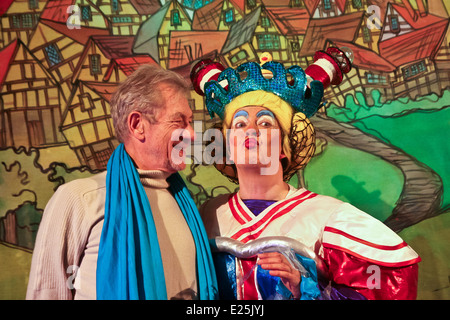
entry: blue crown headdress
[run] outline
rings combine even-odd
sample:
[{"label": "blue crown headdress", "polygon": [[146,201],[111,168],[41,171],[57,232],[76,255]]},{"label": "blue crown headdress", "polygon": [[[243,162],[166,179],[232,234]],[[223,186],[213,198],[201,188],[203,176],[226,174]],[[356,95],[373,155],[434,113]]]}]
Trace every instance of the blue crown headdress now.
[{"label": "blue crown headdress", "polygon": [[[216,114],[223,120],[226,105],[230,103],[233,99],[244,93],[259,90],[274,93],[288,103],[297,112],[302,112],[308,117],[314,115],[321,105],[324,89],[322,82],[318,81],[313,81],[309,84],[311,91],[305,96],[307,89],[307,79],[305,73],[301,67],[297,66],[292,66],[286,69],[283,64],[273,61],[269,61],[262,65],[252,62],[245,63],[237,67],[236,69],[228,68],[221,72],[216,82],[214,79],[205,83],[204,90],[207,108],[212,118]],[[225,79],[227,83],[225,89],[220,83],[224,82]],[[273,75],[267,78],[262,75],[269,73]],[[288,82],[287,75],[291,76],[292,80]],[[241,78],[242,72],[246,72],[246,76]]]}]

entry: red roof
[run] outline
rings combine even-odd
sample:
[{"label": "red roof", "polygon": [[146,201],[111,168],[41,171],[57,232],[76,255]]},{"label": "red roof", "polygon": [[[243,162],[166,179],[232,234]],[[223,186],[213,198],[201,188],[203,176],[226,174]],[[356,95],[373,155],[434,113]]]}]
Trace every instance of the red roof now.
[{"label": "red roof", "polygon": [[314,15],[313,14],[321,0],[304,0],[304,3],[308,10],[310,14],[310,15]]},{"label": "red roof", "polygon": [[109,102],[110,101],[112,96],[115,92],[117,90],[118,84],[114,83],[110,83],[90,82],[86,82],[82,81],[82,83],[92,90],[94,91],[104,99]]},{"label": "red roof", "polygon": [[0,2],[0,15],[2,15],[7,12],[7,11],[14,0],[3,0],[1,1]]},{"label": "red roof", "polygon": [[75,4],[75,0],[61,0],[57,1],[48,1],[44,9],[41,14],[41,19],[45,19],[60,22],[65,24],[69,17],[72,13],[67,13],[69,6],[73,5]]},{"label": "red roof", "polygon": [[129,57],[113,59],[110,64],[107,71],[106,71],[104,80],[108,82],[116,65],[126,76],[130,75],[135,71],[142,65],[147,64],[157,64],[150,56],[146,55],[139,55],[137,56]]},{"label": "red roof", "polygon": [[195,11],[192,23],[192,29],[195,30],[211,30],[209,31],[217,30],[222,12],[223,0],[216,0],[196,10]]},{"label": "red roof", "polygon": [[64,23],[62,23],[49,20],[40,19],[41,22],[46,25],[64,35],[83,45],[88,42],[90,36],[101,35],[109,35],[109,31],[107,29],[103,29],[91,27],[85,27],[81,26],[80,29],[69,29],[64,21]]},{"label": "red roof", "polygon": [[93,42],[96,43],[99,48],[105,56],[106,58],[110,59],[114,59],[126,57],[134,56],[132,49],[133,48],[134,36],[102,35],[97,35],[92,37]]},{"label": "red roof", "polygon": [[236,8],[242,12],[243,13],[245,9],[245,0],[229,0],[235,7]]},{"label": "red roof", "polygon": [[0,51],[0,61],[3,61],[0,65],[0,89],[4,82],[6,76],[8,72],[10,64],[15,55],[17,51],[18,40],[17,39],[13,41],[7,46]]},{"label": "red roof", "polygon": [[278,7],[266,7],[266,10],[273,20],[277,25],[281,32],[285,35],[290,35],[305,34],[308,27],[310,16],[307,9],[300,8]]},{"label": "red roof", "polygon": [[356,67],[364,69],[385,72],[390,72],[395,71],[396,67],[375,52],[364,47],[359,46],[350,42],[333,41],[334,45],[340,48],[343,47],[348,47],[353,51],[354,59],[352,64]]},{"label": "red roof", "polygon": [[174,69],[190,63],[194,60],[211,52],[222,48],[228,36],[228,31],[172,31],[171,34],[169,48],[169,69]]},{"label": "red roof", "polygon": [[357,12],[324,19],[311,19],[300,51],[300,56],[309,56],[314,55],[316,51],[325,49],[326,40],[332,40],[349,42],[353,41],[355,37],[365,12],[361,11],[362,12]]},{"label": "red roof", "polygon": [[397,12],[403,17],[413,30],[407,33],[390,38],[379,43],[380,54],[395,66],[399,66],[411,62],[429,57],[433,58],[437,52],[444,38],[448,25],[448,19],[446,19],[429,14],[423,17],[418,14],[416,16],[416,20],[411,16],[406,8],[398,5],[392,5]]}]

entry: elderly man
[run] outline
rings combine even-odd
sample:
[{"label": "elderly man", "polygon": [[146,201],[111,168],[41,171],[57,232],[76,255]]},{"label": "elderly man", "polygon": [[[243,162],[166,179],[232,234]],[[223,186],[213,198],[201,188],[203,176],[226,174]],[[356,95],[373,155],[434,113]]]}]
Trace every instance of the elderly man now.
[{"label": "elderly man", "polygon": [[[194,135],[191,125],[192,115],[188,102],[189,86],[179,75],[156,66],[144,65],[120,85],[111,102],[111,113],[119,145],[110,158],[106,172],[95,175],[89,178],[76,180],[59,187],[45,209],[35,245],[27,294],[28,299],[214,299],[217,292],[216,279],[207,238],[196,207],[186,187],[177,171],[184,169],[185,164],[172,160],[172,152],[177,151],[177,160],[185,155],[178,151],[175,144],[188,142]],[[173,132],[185,132],[183,142],[172,141]]]}]

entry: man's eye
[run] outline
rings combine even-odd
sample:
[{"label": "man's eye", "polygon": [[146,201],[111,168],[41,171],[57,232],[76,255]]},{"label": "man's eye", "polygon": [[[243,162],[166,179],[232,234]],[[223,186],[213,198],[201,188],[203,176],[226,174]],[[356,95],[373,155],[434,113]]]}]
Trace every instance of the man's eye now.
[{"label": "man's eye", "polygon": [[239,122],[235,124],[235,128],[243,128],[245,125],[245,123],[243,122]]}]

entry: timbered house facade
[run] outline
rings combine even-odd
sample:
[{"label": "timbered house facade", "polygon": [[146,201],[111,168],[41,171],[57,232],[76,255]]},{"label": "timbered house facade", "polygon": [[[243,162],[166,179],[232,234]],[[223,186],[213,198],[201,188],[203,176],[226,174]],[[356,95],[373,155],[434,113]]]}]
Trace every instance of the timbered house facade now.
[{"label": "timbered house facade", "polygon": [[59,88],[55,79],[34,56],[20,39],[16,39],[0,51],[0,61],[2,61],[0,68],[0,143],[0,148],[11,147],[45,147],[65,144],[65,140],[58,127],[61,121],[61,102]]},{"label": "timbered house facade", "polygon": [[[99,16],[103,24],[95,28],[87,26],[83,20],[78,28],[68,28],[67,24],[68,14],[62,15],[60,11],[68,8],[62,4],[58,5],[49,3],[41,14],[41,18],[32,35],[28,46],[30,50],[48,71],[52,74],[59,84],[62,95],[62,103],[66,104],[72,89],[72,75],[78,63],[80,57],[91,35],[108,35],[109,31],[104,19],[97,13],[94,14]],[[74,1],[71,3],[78,3]]]},{"label": "timbered house facade", "polygon": [[440,93],[442,87],[437,76],[436,67],[434,60],[447,32],[449,20],[444,18],[427,13],[423,4],[416,10],[404,1],[404,5],[394,4],[390,3],[388,6],[379,43],[380,55],[396,67],[396,81],[393,85],[395,97],[408,96],[412,98],[425,95],[433,92]]},{"label": "timbered house facade", "polygon": [[78,80],[92,82],[102,82],[113,59],[133,56],[132,49],[134,38],[133,36],[116,36],[109,35],[105,36],[92,36],[87,43],[85,48],[73,73],[72,80],[74,82]]},{"label": "timbered house facade", "polygon": [[110,156],[118,144],[115,135],[111,117],[109,103],[111,96],[117,88],[117,83],[108,83],[81,81],[76,81],[63,118],[61,129],[70,147],[75,153],[80,163],[87,166],[93,170],[105,170]]},{"label": "timbered house facade", "polygon": [[153,1],[153,2],[121,0],[102,0],[96,2],[98,8],[105,16],[108,19],[111,26],[111,34],[116,35],[135,35],[137,32],[141,23],[147,19],[158,8],[158,4]]},{"label": "timbered house facade", "polygon": [[14,40],[19,39],[26,45],[28,44],[29,38],[37,24],[41,13],[47,1],[48,0],[16,0],[11,2],[7,10],[0,16],[0,47],[4,47]]},{"label": "timbered house facade", "polygon": [[164,68],[168,68],[169,56],[169,51],[170,33],[173,31],[187,31],[192,30],[191,25],[191,21],[184,8],[175,0],[171,0],[163,5],[160,10],[159,10],[148,19],[142,23],[134,40],[133,51],[136,54],[144,54],[149,55],[159,64]]}]

